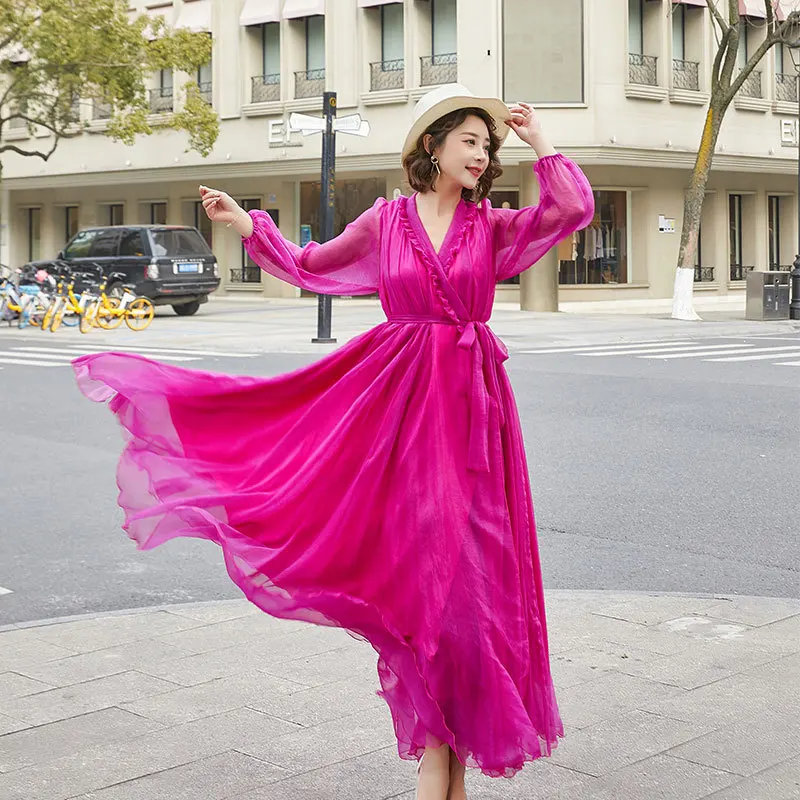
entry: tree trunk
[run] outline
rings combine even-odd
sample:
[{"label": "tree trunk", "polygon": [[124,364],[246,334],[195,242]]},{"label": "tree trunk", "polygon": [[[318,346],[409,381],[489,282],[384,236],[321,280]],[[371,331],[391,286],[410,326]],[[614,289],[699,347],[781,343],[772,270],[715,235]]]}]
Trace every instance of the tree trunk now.
[{"label": "tree trunk", "polygon": [[693,321],[700,319],[693,307],[694,268],[700,228],[701,216],[707,183],[724,112],[723,104],[714,102],[712,97],[707,114],[700,146],[690,184],[685,193],[683,221],[679,254],[674,287],[672,318]]}]

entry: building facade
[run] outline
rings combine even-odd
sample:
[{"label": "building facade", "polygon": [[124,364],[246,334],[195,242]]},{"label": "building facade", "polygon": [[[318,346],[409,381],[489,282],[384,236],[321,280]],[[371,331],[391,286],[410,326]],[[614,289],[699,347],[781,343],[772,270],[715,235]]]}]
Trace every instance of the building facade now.
[{"label": "building facade", "polygon": [[[198,183],[224,188],[247,208],[267,209],[286,237],[301,242],[317,234],[319,207],[320,137],[289,132],[288,117],[292,112],[319,114],[323,90],[336,90],[340,116],[357,112],[371,124],[369,137],[337,136],[337,230],[381,196],[391,198],[407,191],[398,156],[415,101],[434,85],[458,80],[479,95],[533,102],[554,145],[582,165],[595,189],[597,213],[592,225],[557,246],[543,261],[564,300],[671,297],[680,233],[683,196],[704,122],[715,44],[706,0],[561,0],[557,3],[506,0],[134,0],[130,12],[164,16],[169,23],[213,36],[213,61],[192,77],[163,72],[151,77],[150,102],[154,116],[180,107],[183,83],[191,77],[222,119],[220,137],[207,159],[186,151],[185,137],[175,132],[156,133],[129,147],[102,137],[110,109],[85,100],[80,106],[89,131],[63,143],[48,162],[4,154],[0,262],[14,265],[55,255],[76,229],[97,224],[165,222],[197,225],[217,253],[223,279],[221,292],[293,297],[298,290],[262,273],[248,260],[234,231],[208,223],[199,204]],[[772,50],[738,95],[723,124],[703,214],[695,289],[720,295],[743,291],[747,271],[790,266],[797,248],[797,164],[798,78],[788,51]],[[537,202],[533,152],[511,133],[500,154],[505,172],[496,184],[492,203],[517,207]],[[763,0],[739,0],[749,20],[739,56],[744,62],[763,37]],[[512,301],[535,288],[532,270],[515,283],[498,287],[498,297]],[[23,128],[3,131],[7,141],[47,136]],[[783,11],[800,0],[780,0]]]}]

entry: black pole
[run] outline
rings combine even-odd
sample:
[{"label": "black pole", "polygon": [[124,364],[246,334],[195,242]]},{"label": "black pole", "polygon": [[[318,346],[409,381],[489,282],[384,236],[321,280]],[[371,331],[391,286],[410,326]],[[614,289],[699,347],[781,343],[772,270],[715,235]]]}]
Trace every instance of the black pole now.
[{"label": "black pole", "polygon": [[[334,238],[335,192],[335,136],[334,123],[337,103],[335,92],[323,92],[323,107],[325,126],[323,133],[321,183],[320,238],[323,243]],[[320,294],[318,298],[318,335],[311,341],[315,343],[335,343],[336,339],[331,337],[332,309],[332,296]]]},{"label": "black pole", "polygon": [[[792,295],[789,311],[790,320],[800,320],[800,120],[798,120],[795,130],[795,138],[798,149],[798,180],[797,193],[798,235],[798,247],[796,256],[790,276]],[[800,103],[800,66],[796,69],[797,75],[797,86],[798,100]]]}]

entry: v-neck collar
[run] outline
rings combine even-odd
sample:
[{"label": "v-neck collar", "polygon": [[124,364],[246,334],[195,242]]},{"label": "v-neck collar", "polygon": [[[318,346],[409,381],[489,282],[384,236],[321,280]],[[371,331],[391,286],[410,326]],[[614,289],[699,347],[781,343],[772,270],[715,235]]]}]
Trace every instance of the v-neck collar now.
[{"label": "v-neck collar", "polygon": [[420,217],[417,206],[417,191],[406,202],[409,220],[416,230],[423,247],[427,249],[430,255],[443,267],[449,263],[452,253],[453,243],[464,224],[467,210],[467,202],[461,197],[457,206],[452,219],[438,252],[434,248],[430,237]]}]

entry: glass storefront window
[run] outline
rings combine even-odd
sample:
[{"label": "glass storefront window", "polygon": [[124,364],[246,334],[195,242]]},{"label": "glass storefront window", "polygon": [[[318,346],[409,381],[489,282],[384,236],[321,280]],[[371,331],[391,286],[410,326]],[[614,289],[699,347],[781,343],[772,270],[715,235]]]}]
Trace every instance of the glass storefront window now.
[{"label": "glass storefront window", "polygon": [[[488,198],[493,208],[519,209],[519,190],[497,190],[490,192]],[[520,276],[517,275],[509,279],[498,282],[498,285],[520,285]]]},{"label": "glass storefront window", "polygon": [[602,191],[594,191],[596,214],[588,227],[569,236],[558,245],[559,271],[559,283],[565,285],[628,283],[629,277],[627,244],[628,222],[628,199],[626,191]]}]

